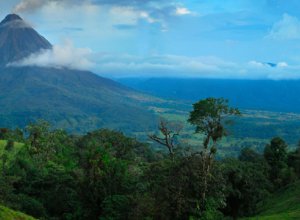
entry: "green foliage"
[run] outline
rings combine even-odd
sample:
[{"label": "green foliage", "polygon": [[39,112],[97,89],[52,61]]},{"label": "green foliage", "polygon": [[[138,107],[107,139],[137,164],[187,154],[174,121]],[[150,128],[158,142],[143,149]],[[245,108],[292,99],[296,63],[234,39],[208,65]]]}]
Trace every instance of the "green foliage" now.
[{"label": "green foliage", "polygon": [[[185,149],[176,154],[172,161],[166,152],[155,151],[146,144],[125,136],[120,132],[103,129],[96,130],[83,135],[71,135],[63,130],[54,129],[44,120],[27,126],[23,143],[17,142],[14,138],[0,141],[0,202],[6,206],[29,214],[40,219],[56,220],[87,219],[91,220],[108,219],[171,219],[214,219],[233,218],[254,215],[260,207],[265,207],[263,201],[271,191],[270,181],[275,185],[277,179],[281,179],[280,186],[287,184],[295,179],[291,178],[298,167],[298,150],[287,153],[285,141],[278,139],[272,139],[263,156],[247,147],[243,149],[238,159],[215,160],[214,156],[215,152],[209,151],[192,151]],[[220,139],[224,133],[218,133],[216,127],[225,126],[225,106],[221,113],[213,114],[216,120],[214,124],[207,123],[209,133],[205,133],[200,138],[209,139],[206,146],[216,146],[216,141]],[[273,167],[280,170],[276,179],[271,174]],[[204,118],[199,119],[210,122],[212,116],[207,112]],[[214,139],[215,135],[219,137]]]},{"label": "green foliage", "polygon": [[199,155],[193,155],[186,158],[178,158],[175,162],[168,159],[153,163],[145,174],[146,182],[149,188],[147,191],[152,199],[148,199],[151,203],[150,207],[154,207],[154,209],[147,210],[146,216],[152,216],[152,219],[184,219],[193,218],[198,219],[203,217],[208,214],[207,210],[209,205],[210,211],[217,212],[217,209],[223,206],[225,198],[224,195],[224,182],[219,168],[217,165],[212,168],[212,177],[209,181],[210,187],[207,192],[207,204],[201,200],[201,189],[204,183],[203,181],[201,165],[202,160]]},{"label": "green foliage", "polygon": [[283,186],[292,181],[293,177],[294,178],[292,170],[288,167],[287,160],[288,153],[287,152],[287,145],[284,140],[278,137],[274,137],[271,141],[265,148],[264,153],[264,157],[269,165],[270,169],[269,173],[271,182],[274,184],[274,188],[276,189]]},{"label": "green foliage", "polygon": [[[224,126],[223,121],[225,116],[235,115],[239,115],[240,113],[238,109],[232,108],[228,106],[228,100],[221,98],[215,99],[217,98],[208,98],[193,104],[193,110],[190,114],[190,118],[188,120],[190,123],[196,126],[196,133],[203,133],[207,135],[210,134],[212,135],[212,139],[216,141],[226,134]],[[224,123],[228,123],[230,121],[226,120]]]},{"label": "green foliage", "polygon": [[250,216],[256,213],[257,209],[257,203],[266,197],[269,193],[270,185],[267,174],[268,170],[267,164],[262,161],[258,160],[255,162],[246,162],[235,159],[227,159],[223,164],[223,172],[226,178],[226,187],[227,193],[226,200],[226,206],[224,210],[224,213],[231,216],[235,219],[241,216]]},{"label": "green foliage", "polygon": [[[200,203],[202,207],[206,207],[209,201],[207,196],[207,192],[209,192],[211,187],[210,181],[214,176],[212,170],[214,165],[214,161],[217,150],[217,141],[221,140],[226,134],[225,124],[229,124],[229,120],[225,118],[233,115],[240,115],[239,109],[235,109],[228,106],[228,101],[222,98],[206,98],[208,99],[201,100],[193,105],[193,110],[190,114],[190,118],[188,120],[191,124],[196,126],[195,133],[200,133],[204,135],[203,148],[200,152],[200,157],[201,159],[199,165],[202,172],[201,174],[202,184],[200,184],[200,191],[201,199]],[[200,211],[200,217],[203,217],[206,213],[207,209],[205,208]]]},{"label": "green foliage", "polygon": [[264,151],[264,156],[269,165],[273,168],[279,169],[284,167],[286,165],[287,159],[287,145],[285,142],[285,141],[278,137],[276,137],[272,139],[270,144],[267,145]]}]

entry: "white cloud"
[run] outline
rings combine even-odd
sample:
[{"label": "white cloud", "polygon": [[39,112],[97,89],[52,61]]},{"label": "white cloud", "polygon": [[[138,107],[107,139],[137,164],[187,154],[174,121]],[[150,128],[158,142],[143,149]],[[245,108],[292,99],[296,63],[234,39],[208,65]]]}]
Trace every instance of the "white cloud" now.
[{"label": "white cloud", "polygon": [[255,61],[254,61],[249,61],[248,64],[252,67],[257,67],[258,68],[266,66],[261,62]]},{"label": "white cloud", "polygon": [[176,10],[175,14],[179,16],[186,15],[188,15],[192,13],[188,8],[182,7],[177,7]]},{"label": "white cloud", "polygon": [[66,67],[64,68],[83,70],[87,70],[93,68],[93,64],[88,57],[91,56],[92,52],[89,48],[75,48],[70,40],[65,40],[64,45],[55,45],[52,49],[46,50],[42,50],[27,57],[19,61],[8,64],[8,66],[13,66],[17,67],[24,66],[37,66],[42,67],[61,68]]},{"label": "white cloud", "polygon": [[276,66],[280,67],[285,68],[283,67],[288,67],[288,64],[285,62],[280,62],[276,64],[278,65]]},{"label": "white cloud", "polygon": [[300,21],[298,18],[291,16],[288,14],[284,14],[281,20],[275,23],[272,28],[270,32],[267,36],[267,38],[269,38],[279,40],[291,40],[300,39]]}]

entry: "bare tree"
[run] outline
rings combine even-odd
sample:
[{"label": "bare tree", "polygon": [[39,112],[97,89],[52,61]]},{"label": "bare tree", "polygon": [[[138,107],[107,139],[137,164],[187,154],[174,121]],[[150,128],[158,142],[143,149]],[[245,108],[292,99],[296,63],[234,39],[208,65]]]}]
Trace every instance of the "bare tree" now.
[{"label": "bare tree", "polygon": [[181,130],[183,129],[183,125],[181,123],[175,122],[170,122],[164,119],[161,119],[158,128],[161,134],[160,136],[156,135],[157,134],[148,135],[150,139],[164,146],[168,149],[171,160],[173,161],[175,156],[176,141],[176,137],[180,135]]}]

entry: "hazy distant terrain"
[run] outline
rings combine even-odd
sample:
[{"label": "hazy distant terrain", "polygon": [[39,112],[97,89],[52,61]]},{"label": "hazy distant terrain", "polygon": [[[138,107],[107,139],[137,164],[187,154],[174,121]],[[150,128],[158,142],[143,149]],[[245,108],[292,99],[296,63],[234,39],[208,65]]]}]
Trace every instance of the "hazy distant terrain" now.
[{"label": "hazy distant terrain", "polygon": [[223,97],[228,99],[232,105],[244,109],[263,110],[281,112],[300,112],[300,80],[241,80],[219,79],[198,79],[176,78],[152,78],[148,79],[134,78],[125,78],[117,80],[120,82],[135,89],[165,98],[176,99],[194,102],[207,97]]}]

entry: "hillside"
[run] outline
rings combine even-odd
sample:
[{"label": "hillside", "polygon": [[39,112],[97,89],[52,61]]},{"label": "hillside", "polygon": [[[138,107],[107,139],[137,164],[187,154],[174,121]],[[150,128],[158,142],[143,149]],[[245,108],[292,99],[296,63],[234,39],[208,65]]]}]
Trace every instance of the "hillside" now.
[{"label": "hillside", "polygon": [[33,220],[36,218],[31,217],[20,212],[14,211],[6,207],[0,205],[0,219],[3,220]]},{"label": "hillside", "polygon": [[154,126],[155,116],[148,109],[152,101],[157,102],[158,100],[134,91],[111,80],[96,75],[90,72],[64,69],[55,69],[32,67],[24,67],[22,68],[6,68],[0,69],[0,85],[1,89],[0,100],[1,109],[0,110],[0,127],[6,127],[19,126],[23,127],[31,121],[42,118],[51,122],[55,122],[55,126],[60,127],[67,128],[72,131],[80,131],[93,129],[104,126],[117,129],[126,130],[130,130],[149,129],[149,127]]},{"label": "hillside", "polygon": [[250,218],[246,218],[245,220],[258,220],[256,219],[263,220],[293,220],[300,219],[300,182],[296,182],[296,183],[290,185],[281,190],[265,201],[260,212],[259,212],[258,216]]}]

